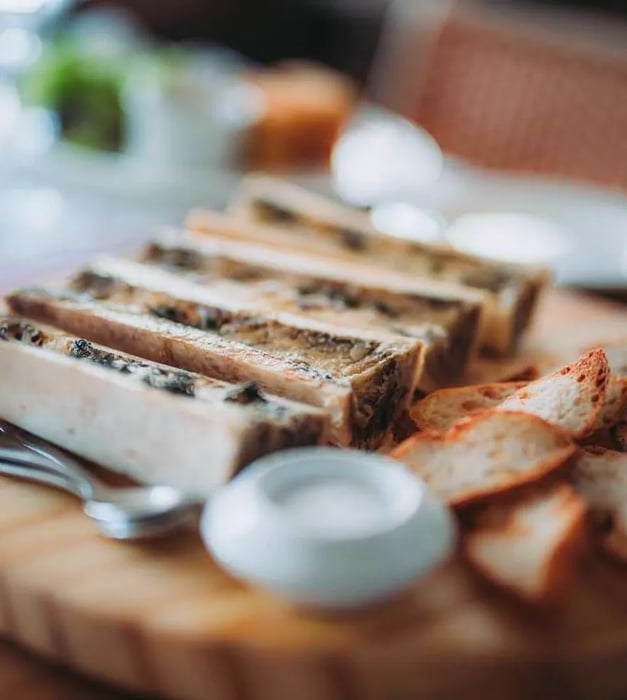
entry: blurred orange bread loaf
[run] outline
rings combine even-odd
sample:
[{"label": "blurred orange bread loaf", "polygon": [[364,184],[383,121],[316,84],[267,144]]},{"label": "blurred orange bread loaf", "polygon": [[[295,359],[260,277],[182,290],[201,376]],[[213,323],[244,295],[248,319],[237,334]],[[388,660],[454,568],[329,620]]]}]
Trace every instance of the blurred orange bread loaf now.
[{"label": "blurred orange bread loaf", "polygon": [[256,168],[276,169],[326,163],[341,125],[351,111],[356,99],[356,91],[350,80],[339,73],[325,67],[303,62],[288,62],[271,69],[260,69],[249,72],[245,78],[258,89],[262,102],[262,109],[260,118],[252,130],[247,147],[247,165]]}]

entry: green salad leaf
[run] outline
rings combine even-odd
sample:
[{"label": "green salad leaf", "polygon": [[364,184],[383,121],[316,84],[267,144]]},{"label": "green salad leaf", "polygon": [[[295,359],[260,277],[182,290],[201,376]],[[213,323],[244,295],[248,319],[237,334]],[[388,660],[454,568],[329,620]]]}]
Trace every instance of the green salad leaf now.
[{"label": "green salad leaf", "polygon": [[66,38],[57,40],[47,47],[39,61],[32,67],[23,80],[22,87],[23,98],[27,103],[39,105],[54,111],[58,117],[63,138],[79,145],[98,149],[114,151],[121,148],[124,135],[124,118],[121,102],[121,95],[124,78],[123,59],[100,52],[86,50],[85,45]]}]

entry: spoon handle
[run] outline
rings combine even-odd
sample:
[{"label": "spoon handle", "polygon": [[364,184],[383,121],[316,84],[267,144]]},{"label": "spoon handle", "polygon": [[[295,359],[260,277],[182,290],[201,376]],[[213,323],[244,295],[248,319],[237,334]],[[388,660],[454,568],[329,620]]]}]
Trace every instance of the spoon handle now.
[{"label": "spoon handle", "polygon": [[23,456],[19,456],[13,457],[8,450],[0,450],[0,475],[3,475],[22,478],[32,481],[41,483],[55,487],[82,498],[80,490],[76,488],[75,484],[60,473],[48,469],[35,462],[29,460]]},{"label": "spoon handle", "polygon": [[[48,442],[22,430],[0,419],[0,459],[5,459],[11,462],[18,462],[40,469],[55,473],[65,479],[72,492],[84,499],[88,499],[96,497],[106,497],[109,493],[109,488],[94,476],[84,469],[80,462],[64,451]],[[8,449],[10,454],[6,453]]]}]

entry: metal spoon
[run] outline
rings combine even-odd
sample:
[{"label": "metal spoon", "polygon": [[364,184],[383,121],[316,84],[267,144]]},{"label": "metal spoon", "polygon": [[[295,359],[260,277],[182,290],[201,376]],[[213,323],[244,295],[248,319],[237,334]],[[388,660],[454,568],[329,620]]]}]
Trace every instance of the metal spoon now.
[{"label": "metal spoon", "polygon": [[157,486],[113,488],[105,484],[87,470],[76,460],[68,454],[45,441],[0,420],[0,474],[20,477],[57,487],[75,495],[83,501],[83,511],[92,519],[103,534],[116,539],[134,539],[158,536],[190,522],[199,512],[199,503],[170,486]]},{"label": "metal spoon", "polygon": [[[246,582],[258,584],[297,603],[334,609],[361,606],[395,595],[442,561],[454,547],[454,518],[420,480],[400,464],[375,455],[332,448],[311,447],[289,450],[261,459],[223,487],[216,490],[205,506],[198,530],[209,552],[227,571]],[[154,536],[188,520],[197,505],[170,487],[110,488],[84,470],[76,460],[55,447],[0,420],[0,473],[23,477],[65,489],[83,499],[84,509],[105,536],[121,539]],[[365,509],[357,519],[345,516],[354,509]],[[328,507],[320,507],[321,495]]]}]

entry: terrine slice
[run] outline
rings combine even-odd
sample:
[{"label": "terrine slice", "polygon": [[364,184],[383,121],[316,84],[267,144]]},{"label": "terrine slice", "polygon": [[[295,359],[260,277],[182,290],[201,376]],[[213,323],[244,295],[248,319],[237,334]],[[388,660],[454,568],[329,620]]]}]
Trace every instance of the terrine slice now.
[{"label": "terrine slice", "polygon": [[292,252],[277,251],[258,245],[189,233],[169,232],[150,243],[141,256],[142,261],[172,271],[206,287],[245,299],[264,308],[280,309],[326,322],[359,328],[377,328],[401,336],[420,339],[426,346],[425,367],[419,383],[420,390],[428,391],[460,381],[475,354],[482,323],[485,297],[484,293],[455,285],[411,278],[383,272],[374,272],[369,267],[332,261]]},{"label": "terrine slice", "polygon": [[424,348],[419,341],[375,336],[364,331],[360,336],[341,332],[335,327],[280,313],[268,314],[210,293],[198,286],[179,280],[174,276],[136,264],[119,262],[116,276],[97,271],[83,272],[75,281],[73,290],[22,290],[9,295],[8,302],[15,312],[52,324],[93,341],[160,362],[232,382],[256,381],[262,390],[322,408],[329,413],[331,421],[331,441],[341,445],[376,447],[411,399],[422,367]]},{"label": "terrine slice", "polygon": [[[374,229],[364,213],[278,179],[257,175],[245,177],[232,202],[231,213],[242,219],[261,223],[284,232],[293,247],[361,260],[379,267],[387,266],[404,273],[454,282],[487,291],[492,299],[482,344],[489,350],[500,353],[511,350],[529,323],[539,292],[549,278],[545,268],[497,262],[459,252],[450,247],[390,237]],[[203,229],[203,217],[195,214],[190,220],[192,227]],[[282,241],[274,239],[273,245],[280,246]]]},{"label": "terrine slice", "polygon": [[170,484],[187,491],[206,496],[250,461],[272,451],[293,446],[319,444],[325,441],[328,419],[324,412],[309,406],[264,394],[252,383],[235,385],[166,366],[94,344],[84,339],[26,319],[0,316],[0,416],[24,428],[110,469],[143,482]]}]

